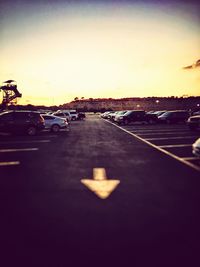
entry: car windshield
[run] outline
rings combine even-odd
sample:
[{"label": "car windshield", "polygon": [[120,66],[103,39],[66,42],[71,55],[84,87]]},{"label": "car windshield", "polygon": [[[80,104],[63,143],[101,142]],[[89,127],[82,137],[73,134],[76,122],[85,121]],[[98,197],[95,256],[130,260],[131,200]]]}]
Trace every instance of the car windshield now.
[{"label": "car windshield", "polygon": [[166,117],[170,115],[171,114],[173,113],[171,112],[166,112],[162,114],[158,117]]},{"label": "car windshield", "polygon": [[121,115],[128,115],[132,113],[134,111],[128,111],[123,114]]},{"label": "car windshield", "polygon": [[116,114],[118,115],[122,115],[126,113],[128,111],[120,111]]}]

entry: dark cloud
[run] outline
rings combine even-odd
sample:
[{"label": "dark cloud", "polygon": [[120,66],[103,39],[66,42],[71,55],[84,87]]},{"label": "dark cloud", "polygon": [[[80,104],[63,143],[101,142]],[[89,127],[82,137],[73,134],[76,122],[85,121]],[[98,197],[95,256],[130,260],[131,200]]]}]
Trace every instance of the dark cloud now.
[{"label": "dark cloud", "polygon": [[193,64],[185,67],[182,68],[185,70],[195,69],[199,67],[200,67],[200,59],[198,60]]}]

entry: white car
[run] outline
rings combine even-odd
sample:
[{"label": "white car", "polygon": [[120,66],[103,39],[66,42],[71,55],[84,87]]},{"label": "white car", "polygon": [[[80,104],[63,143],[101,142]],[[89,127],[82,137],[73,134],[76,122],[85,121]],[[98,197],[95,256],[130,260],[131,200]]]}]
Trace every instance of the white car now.
[{"label": "white car", "polygon": [[76,110],[69,110],[70,116],[71,116],[71,120],[77,120],[78,118],[78,114]]},{"label": "white car", "polygon": [[117,113],[114,118],[114,121],[117,122],[119,117],[124,115],[128,110],[123,110],[125,111],[121,111],[117,112]]},{"label": "white car", "polygon": [[198,130],[199,127],[200,129],[200,115],[197,115],[189,117],[189,120],[188,118],[187,123],[190,129],[193,130]]},{"label": "white car", "polygon": [[192,146],[192,153],[196,156],[200,157],[200,138],[198,138]]},{"label": "white car", "polygon": [[52,115],[62,118],[66,119],[68,121],[68,123],[71,119],[70,113],[65,111],[66,112],[62,111],[57,111],[52,114]]},{"label": "white car", "polygon": [[45,125],[45,129],[51,130],[52,132],[56,133],[60,131],[60,129],[64,129],[68,131],[69,131],[69,125],[66,119],[65,118],[61,118],[53,115],[42,115],[43,119],[44,117]]},{"label": "white car", "polygon": [[74,121],[78,119],[78,114],[76,110],[61,110],[59,111],[65,113],[69,114],[70,118],[70,120]]}]

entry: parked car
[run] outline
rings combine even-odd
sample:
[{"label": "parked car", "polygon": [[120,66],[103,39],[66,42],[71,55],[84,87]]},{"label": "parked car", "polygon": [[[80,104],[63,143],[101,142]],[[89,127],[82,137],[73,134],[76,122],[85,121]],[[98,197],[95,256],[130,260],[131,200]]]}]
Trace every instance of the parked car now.
[{"label": "parked car", "polygon": [[82,120],[86,118],[85,113],[81,112],[80,113],[79,111],[77,120]]},{"label": "parked car", "polygon": [[52,132],[56,133],[60,131],[60,129],[64,129],[69,130],[69,125],[66,119],[62,118],[52,115],[42,115],[43,119],[44,117],[45,125],[45,129],[51,130]]},{"label": "parked car", "polygon": [[76,110],[59,110],[56,112],[61,113],[67,114],[65,115],[68,117],[70,118],[68,119],[73,121],[78,119],[78,114]]},{"label": "parked car", "polygon": [[158,121],[162,123],[169,123],[167,124],[174,123],[183,123],[187,122],[188,119],[190,115],[188,111],[182,110],[176,110],[174,111],[168,111],[159,116],[158,117]]},{"label": "parked car", "polygon": [[196,156],[200,157],[200,138],[198,138],[192,146],[192,153]]},{"label": "parked car", "polygon": [[108,115],[111,113],[114,113],[114,111],[107,111],[102,114],[101,115],[102,118],[107,119],[108,119]]},{"label": "parked car", "polygon": [[196,129],[200,128],[200,115],[194,115],[196,116],[192,116],[188,118],[187,123],[190,129],[193,130],[198,130]]},{"label": "parked car", "polygon": [[70,114],[68,113],[70,112],[67,112],[57,111],[52,114],[52,115],[62,118],[66,119],[68,123],[69,121],[70,123],[71,118]]},{"label": "parked car", "polygon": [[117,115],[118,111],[113,112],[109,113],[107,117],[108,117],[109,120],[114,121],[114,117]]},{"label": "parked car", "polygon": [[123,115],[128,111],[126,110],[122,111],[117,112],[117,113],[114,117],[113,119],[115,123],[116,121],[117,123],[118,117],[119,117]]},{"label": "parked car", "polygon": [[153,114],[154,114],[158,117],[167,112],[166,110],[162,111],[157,111],[150,113]]},{"label": "parked car", "polygon": [[69,112],[71,119],[72,121],[73,119],[73,121],[78,119],[78,114],[76,110],[70,110],[67,112]]},{"label": "parked car", "polygon": [[44,119],[43,118],[40,114],[39,112],[31,111],[8,111],[1,114],[0,115],[0,131],[4,132],[13,133],[24,133],[30,136],[34,136],[35,135],[45,127]]},{"label": "parked car", "polygon": [[157,122],[157,116],[153,114],[147,114],[145,111],[141,110],[131,110],[133,111],[128,111],[124,114],[117,117],[117,122],[118,124],[122,124],[126,125],[130,123],[135,122],[147,123],[152,124]]}]

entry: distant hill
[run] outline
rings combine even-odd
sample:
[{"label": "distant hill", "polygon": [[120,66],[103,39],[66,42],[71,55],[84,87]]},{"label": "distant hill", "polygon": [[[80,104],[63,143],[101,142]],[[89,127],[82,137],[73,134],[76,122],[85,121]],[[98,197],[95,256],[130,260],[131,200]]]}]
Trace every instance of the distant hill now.
[{"label": "distant hill", "polygon": [[117,99],[111,98],[101,98],[77,99],[68,103],[59,106],[59,108],[66,109],[77,109],[81,111],[95,111],[116,110],[137,109],[141,109],[149,111],[152,110],[169,110],[180,109],[195,110],[200,109],[200,96],[196,97],[177,97],[171,96],[173,97],[148,97],[142,98],[138,97],[124,98]]}]

